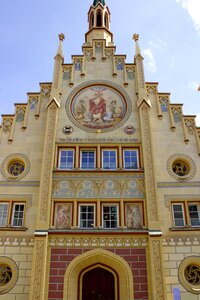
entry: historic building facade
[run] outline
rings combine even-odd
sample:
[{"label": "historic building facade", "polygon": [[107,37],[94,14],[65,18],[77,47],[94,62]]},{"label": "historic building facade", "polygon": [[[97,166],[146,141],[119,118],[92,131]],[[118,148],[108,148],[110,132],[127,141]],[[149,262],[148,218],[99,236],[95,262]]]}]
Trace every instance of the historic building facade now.
[{"label": "historic building facade", "polygon": [[134,33],[135,49],[134,63],[126,63],[126,55],[117,55],[110,27],[110,12],[104,0],[94,1],[88,12],[89,29],[86,33],[81,55],[72,56],[72,63],[65,63],[62,51],[63,34],[59,34],[59,45],[55,60],[53,80],[51,83],[40,83],[40,92],[28,93],[28,100],[26,104],[15,104],[15,115],[3,115],[0,131],[0,270],[0,300],[6,300],[139,300],[200,300],[200,128],[195,127],[195,116],[183,115],[182,104],[170,104],[170,94],[159,92],[157,83],[144,81],[143,61],[138,42],[139,36]]}]

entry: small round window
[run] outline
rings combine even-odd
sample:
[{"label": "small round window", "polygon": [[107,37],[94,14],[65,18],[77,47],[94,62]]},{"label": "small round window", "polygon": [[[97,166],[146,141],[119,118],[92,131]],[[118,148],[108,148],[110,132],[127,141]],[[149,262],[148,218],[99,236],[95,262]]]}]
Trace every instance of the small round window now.
[{"label": "small round window", "polygon": [[188,164],[183,161],[179,160],[175,161],[174,161],[172,165],[172,169],[175,174],[179,176],[184,176],[188,174],[190,170]]},{"label": "small round window", "polygon": [[170,157],[167,162],[167,168],[168,172],[171,176],[177,180],[182,181],[191,179],[195,175],[196,171],[196,166],[194,160],[188,156],[183,154],[175,154]]},{"label": "small round window", "polygon": [[10,267],[6,265],[0,265],[0,286],[4,286],[10,282],[12,278],[12,271]]},{"label": "small round window", "polygon": [[25,171],[25,166],[24,162],[17,160],[12,162],[8,165],[8,172],[9,174],[14,176],[18,176],[23,173],[24,169]]},{"label": "small round window", "polygon": [[30,162],[27,156],[23,154],[19,153],[15,153],[6,157],[3,162],[1,166],[1,170],[2,174],[7,180],[16,181],[20,180],[25,177],[28,173],[30,169]]},{"label": "small round window", "polygon": [[200,257],[196,256],[190,256],[182,260],[182,261],[179,266],[178,274],[180,282],[185,289],[194,294],[200,294]]},{"label": "small round window", "polygon": [[0,295],[8,293],[15,285],[17,281],[18,277],[18,269],[16,264],[11,258],[7,257],[0,257]]},{"label": "small round window", "polygon": [[192,265],[188,265],[185,269],[185,277],[189,284],[196,285],[200,285],[200,266],[195,264],[190,264]]}]

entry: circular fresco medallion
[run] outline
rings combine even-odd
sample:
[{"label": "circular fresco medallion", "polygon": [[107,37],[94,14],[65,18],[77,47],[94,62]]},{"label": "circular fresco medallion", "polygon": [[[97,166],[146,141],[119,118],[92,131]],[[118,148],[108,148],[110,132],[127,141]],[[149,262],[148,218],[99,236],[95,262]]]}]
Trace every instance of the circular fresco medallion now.
[{"label": "circular fresco medallion", "polygon": [[97,84],[86,85],[82,87],[79,86],[76,90],[72,92],[68,98],[66,105],[66,110],[69,116],[76,125],[87,131],[95,131],[99,130],[104,131],[108,131],[112,130],[126,121],[127,117],[128,108],[127,101],[128,95],[125,97],[124,93],[119,88],[115,89],[116,87],[104,84],[96,83]]}]

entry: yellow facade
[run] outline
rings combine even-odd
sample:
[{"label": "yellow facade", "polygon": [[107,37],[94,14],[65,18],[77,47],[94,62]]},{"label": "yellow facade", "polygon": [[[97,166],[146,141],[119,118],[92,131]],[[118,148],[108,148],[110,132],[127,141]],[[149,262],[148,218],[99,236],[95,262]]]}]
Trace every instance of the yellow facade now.
[{"label": "yellow facade", "polygon": [[134,62],[126,63],[126,55],[117,55],[110,27],[110,12],[104,1],[94,1],[88,12],[89,27],[85,37],[81,55],[72,56],[72,63],[65,63],[62,51],[63,34],[59,34],[59,44],[54,66],[53,81],[49,83],[40,83],[40,92],[28,93],[27,104],[16,104],[14,115],[3,115],[0,131],[0,161],[1,165],[0,182],[0,300],[84,300],[88,299],[115,300],[200,300],[200,151],[200,128],[195,127],[195,117],[183,115],[182,104],[170,104],[170,94],[159,92],[157,83],[145,82],[142,57],[140,51],[138,34],[134,34],[135,48]]}]

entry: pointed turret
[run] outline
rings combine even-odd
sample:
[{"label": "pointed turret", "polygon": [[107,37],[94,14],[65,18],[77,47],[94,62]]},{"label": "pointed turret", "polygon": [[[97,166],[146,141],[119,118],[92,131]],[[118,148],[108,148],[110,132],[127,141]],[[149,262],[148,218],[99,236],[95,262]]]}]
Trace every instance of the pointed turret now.
[{"label": "pointed turret", "polygon": [[61,91],[62,73],[62,65],[64,61],[64,58],[62,50],[62,44],[65,37],[63,33],[62,33],[58,35],[59,37],[59,43],[57,52],[55,58],[54,68],[53,81],[51,95],[51,99],[55,98],[58,102],[59,100]]},{"label": "pointed turret", "polygon": [[95,6],[99,3],[101,3],[104,7],[106,5],[105,2],[105,0],[94,0],[93,5],[94,6]]},{"label": "pointed turret", "polygon": [[144,68],[143,65],[143,58],[141,54],[140,47],[138,42],[139,38],[139,34],[134,33],[133,38],[135,42],[135,55],[134,59],[136,66],[136,88],[138,95],[138,107],[145,101],[148,106],[150,107],[151,105],[150,101],[148,98],[145,86]]},{"label": "pointed turret", "polygon": [[105,39],[107,45],[113,45],[113,36],[111,32],[110,31],[110,12],[108,6],[106,6],[105,0],[94,0],[92,5],[89,10],[88,15],[89,29],[87,33],[86,34],[86,43],[92,45],[92,40],[97,39]]}]

